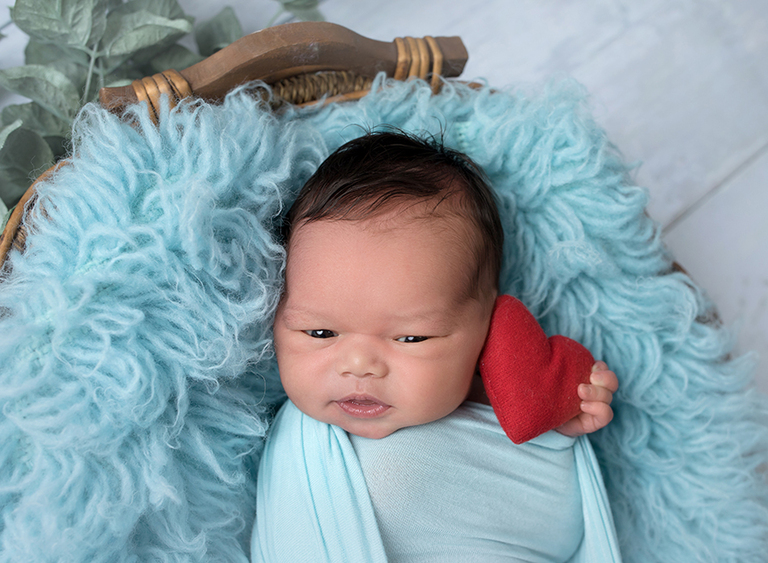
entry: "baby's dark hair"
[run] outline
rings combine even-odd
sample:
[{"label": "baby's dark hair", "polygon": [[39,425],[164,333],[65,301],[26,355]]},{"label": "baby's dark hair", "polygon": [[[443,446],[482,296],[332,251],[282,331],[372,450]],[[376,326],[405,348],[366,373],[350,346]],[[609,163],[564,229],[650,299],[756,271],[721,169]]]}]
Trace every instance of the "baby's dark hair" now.
[{"label": "baby's dark hair", "polygon": [[346,143],[329,156],[305,184],[285,218],[282,230],[283,240],[287,247],[293,229],[305,223],[322,220],[358,220],[374,217],[400,205],[427,203],[430,217],[445,214],[468,220],[476,235],[471,243],[476,263],[469,290],[474,296],[489,289],[497,290],[502,258],[503,232],[495,199],[482,170],[465,154],[446,148],[437,138],[424,139],[397,131],[382,131],[367,134]]}]

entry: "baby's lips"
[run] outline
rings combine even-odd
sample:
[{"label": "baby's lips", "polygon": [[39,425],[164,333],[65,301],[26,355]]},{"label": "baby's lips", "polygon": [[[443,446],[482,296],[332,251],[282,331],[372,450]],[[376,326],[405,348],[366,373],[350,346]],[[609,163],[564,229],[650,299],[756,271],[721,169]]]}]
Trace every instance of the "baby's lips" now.
[{"label": "baby's lips", "polygon": [[351,394],[339,400],[338,402],[350,402],[362,405],[379,405],[387,407],[391,406],[371,395],[365,394]]},{"label": "baby's lips", "polygon": [[375,418],[385,413],[391,406],[369,395],[352,394],[336,402],[339,408],[348,415],[357,418]]}]

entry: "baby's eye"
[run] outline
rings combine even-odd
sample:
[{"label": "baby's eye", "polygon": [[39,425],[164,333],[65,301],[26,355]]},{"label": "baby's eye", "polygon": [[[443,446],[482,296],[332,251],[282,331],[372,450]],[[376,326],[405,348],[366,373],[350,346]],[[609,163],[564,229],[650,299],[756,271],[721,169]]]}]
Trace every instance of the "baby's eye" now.
[{"label": "baby's eye", "polygon": [[318,330],[307,330],[303,332],[314,338],[318,338],[322,339],[335,337],[337,334],[331,330],[323,329]]},{"label": "baby's eye", "polygon": [[428,339],[430,337],[422,336],[404,336],[397,339],[395,339],[399,342],[410,343],[415,343],[422,342]]}]

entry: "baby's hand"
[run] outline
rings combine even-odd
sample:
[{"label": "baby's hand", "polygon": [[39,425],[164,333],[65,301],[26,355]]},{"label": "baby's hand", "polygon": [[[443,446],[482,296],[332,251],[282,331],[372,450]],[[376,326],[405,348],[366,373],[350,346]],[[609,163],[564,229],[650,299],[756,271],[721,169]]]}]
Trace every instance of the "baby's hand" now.
[{"label": "baby's hand", "polygon": [[577,392],[582,401],[581,406],[582,412],[555,430],[567,436],[575,437],[594,432],[606,426],[613,419],[613,411],[610,406],[613,396],[618,388],[618,380],[614,372],[610,371],[604,361],[598,361],[593,366],[589,384],[580,384]]}]

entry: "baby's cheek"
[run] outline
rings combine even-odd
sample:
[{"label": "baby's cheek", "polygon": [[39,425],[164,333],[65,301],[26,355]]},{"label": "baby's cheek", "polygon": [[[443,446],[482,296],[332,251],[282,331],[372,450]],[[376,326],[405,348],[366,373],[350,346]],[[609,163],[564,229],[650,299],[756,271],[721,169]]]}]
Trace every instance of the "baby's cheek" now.
[{"label": "baby's cheek", "polygon": [[471,386],[474,373],[474,368],[467,365],[454,362],[445,362],[433,367],[432,372],[426,381],[429,389],[424,391],[424,396],[430,398],[435,404],[435,409],[439,410],[443,415],[448,414],[462,403],[468,395]]},{"label": "baby's cheek", "polygon": [[290,348],[285,341],[279,342],[276,338],[276,356],[281,383],[289,397],[295,402],[293,395],[300,392],[304,384],[302,374],[303,370],[300,358],[297,354],[291,352]]}]

